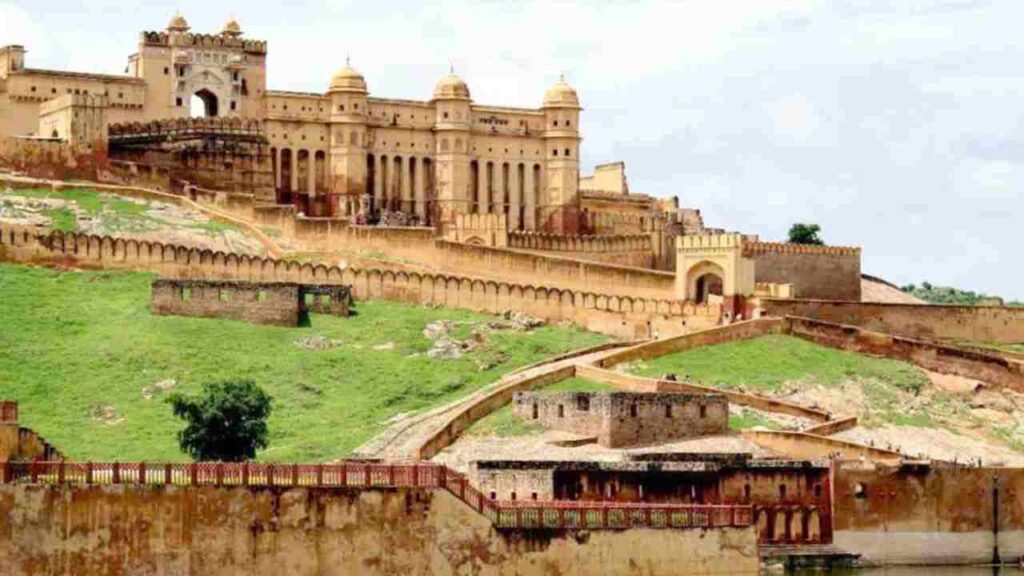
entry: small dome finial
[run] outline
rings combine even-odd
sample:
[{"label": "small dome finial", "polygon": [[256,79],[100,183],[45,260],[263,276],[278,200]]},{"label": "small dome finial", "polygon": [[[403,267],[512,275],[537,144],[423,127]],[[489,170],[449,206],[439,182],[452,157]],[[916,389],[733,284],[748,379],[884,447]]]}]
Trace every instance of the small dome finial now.
[{"label": "small dome finial", "polygon": [[167,27],[167,31],[180,32],[187,32],[190,28],[187,21],[181,13],[180,11],[176,11],[169,23]]}]

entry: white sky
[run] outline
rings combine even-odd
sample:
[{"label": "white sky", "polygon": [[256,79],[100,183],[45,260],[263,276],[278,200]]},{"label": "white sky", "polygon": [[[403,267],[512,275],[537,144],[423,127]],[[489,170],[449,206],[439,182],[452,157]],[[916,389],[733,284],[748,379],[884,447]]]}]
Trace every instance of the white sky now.
[{"label": "white sky", "polygon": [[545,90],[562,72],[578,90],[583,104],[583,171],[596,163],[625,160],[632,191],[679,197],[684,206],[701,208],[707,224],[780,239],[794,221],[818,222],[828,243],[864,246],[864,271],[900,283],[930,281],[1024,300],[1024,129],[1022,125],[1024,38],[1024,1],[1012,0],[703,0],[668,2],[497,2],[485,0],[420,4],[403,2],[154,0],[135,6],[123,0],[0,0],[0,44],[25,43],[29,66],[121,74],[142,29],[161,29],[179,8],[196,31],[216,32],[233,13],[249,37],[269,41],[269,88],[321,92],[348,54],[376,96],[426,99],[451,62],[468,83],[477,103],[537,107]]}]

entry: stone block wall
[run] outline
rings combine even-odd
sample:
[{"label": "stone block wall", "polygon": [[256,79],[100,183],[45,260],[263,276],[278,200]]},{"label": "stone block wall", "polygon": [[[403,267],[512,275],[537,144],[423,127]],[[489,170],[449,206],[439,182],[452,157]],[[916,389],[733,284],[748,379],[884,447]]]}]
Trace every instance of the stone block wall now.
[{"label": "stone block wall", "polygon": [[859,248],[813,246],[760,242],[746,242],[744,246],[744,256],[753,259],[755,263],[755,283],[789,284],[794,297],[834,300],[861,301],[861,253]]},{"label": "stone block wall", "polygon": [[617,392],[607,393],[562,392],[520,392],[513,397],[513,412],[525,420],[537,422],[546,428],[570,432],[584,436],[595,436],[599,444],[609,447],[640,446],[726,432],[728,428],[728,403],[724,395],[716,394],[644,393]]},{"label": "stone block wall", "polygon": [[239,320],[252,323],[288,326],[298,326],[300,311],[299,287],[295,284],[268,283],[264,284],[189,280],[158,279],[152,283],[151,304],[152,312],[157,315],[174,315]]}]

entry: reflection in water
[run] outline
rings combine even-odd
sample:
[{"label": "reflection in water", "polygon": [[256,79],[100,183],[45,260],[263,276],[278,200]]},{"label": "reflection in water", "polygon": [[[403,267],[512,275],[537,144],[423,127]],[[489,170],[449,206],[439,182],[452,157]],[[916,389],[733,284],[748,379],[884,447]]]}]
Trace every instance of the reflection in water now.
[{"label": "reflection in water", "polygon": [[790,573],[796,576],[804,576],[828,574],[832,576],[1024,576],[1024,569],[1006,566],[1002,567],[992,566],[990,567],[900,567],[849,569],[837,569],[830,572],[824,572],[820,570],[801,570]]}]

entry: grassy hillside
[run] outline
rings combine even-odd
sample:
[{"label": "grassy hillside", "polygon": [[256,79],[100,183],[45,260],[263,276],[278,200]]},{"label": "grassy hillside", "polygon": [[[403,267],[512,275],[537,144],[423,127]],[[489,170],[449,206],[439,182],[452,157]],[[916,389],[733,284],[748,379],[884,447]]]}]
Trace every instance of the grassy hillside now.
[{"label": "grassy hillside", "polygon": [[[0,263],[0,398],[20,401],[22,423],[33,428],[74,459],[118,460],[184,460],[174,437],[180,426],[164,400],[170,389],[195,393],[205,381],[250,376],[274,397],[270,446],[259,458],[280,461],[323,461],[342,457],[382,428],[393,415],[438,405],[475,390],[510,370],[561,352],[603,342],[605,337],[567,328],[545,327],[529,332],[485,330],[485,343],[458,359],[430,359],[425,353],[434,343],[422,334],[427,323],[443,319],[457,322],[452,335],[459,339],[496,318],[457,310],[414,307],[385,302],[359,302],[355,318],[313,316],[310,328],[256,326],[234,321],[152,316],[148,308],[150,275],[119,272],[63,272]],[[331,346],[325,350],[299,346],[319,337]]]},{"label": "grassy hillside", "polygon": [[929,424],[929,415],[925,412],[907,410],[901,403],[917,395],[929,385],[928,376],[911,364],[894,360],[872,357],[825,347],[792,336],[771,335],[753,339],[694,349],[630,365],[626,368],[634,374],[651,377],[660,377],[672,372],[682,379],[688,374],[694,381],[722,388],[742,387],[750,391],[779,392],[785,389],[796,391],[816,388],[823,402],[829,399],[829,390],[856,384],[859,404],[837,405],[834,410],[860,414],[866,423],[902,423]]}]

